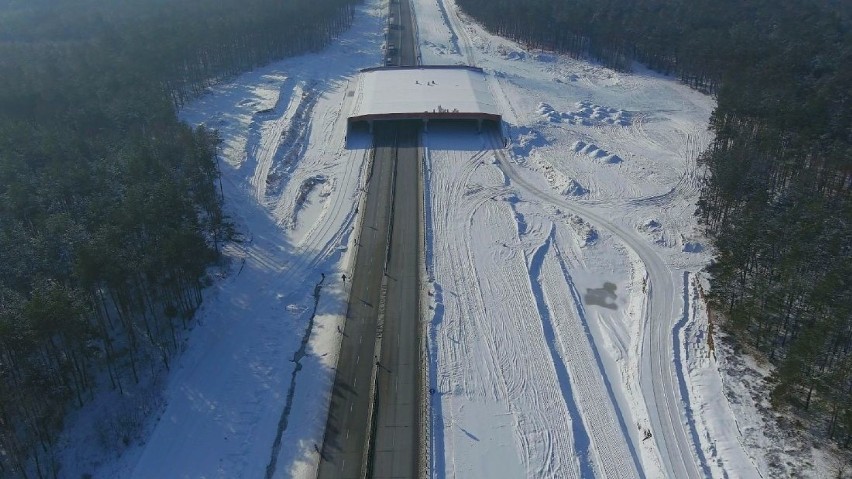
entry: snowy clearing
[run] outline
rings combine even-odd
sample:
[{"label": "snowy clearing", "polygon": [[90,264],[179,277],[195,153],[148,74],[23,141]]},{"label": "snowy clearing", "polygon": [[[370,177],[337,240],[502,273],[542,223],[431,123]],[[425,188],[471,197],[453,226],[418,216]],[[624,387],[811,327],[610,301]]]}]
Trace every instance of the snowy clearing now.
[{"label": "snowy clearing", "polygon": [[[767,371],[717,344],[715,357],[707,346],[707,313],[700,295],[701,269],[711,257],[693,217],[701,176],[695,158],[711,139],[706,127],[714,100],[639,66],[629,75],[550,53],[537,52],[489,34],[459,15],[452,0],[414,0],[422,59],[427,64],[474,64],[486,70],[489,86],[506,121],[507,147],[501,137],[477,133],[473,125],[436,124],[423,136],[427,246],[423,301],[429,359],[431,476],[436,477],[829,477],[835,470],[829,455],[777,426],[760,393]],[[369,0],[356,10],[354,26],[325,51],[282,61],[222,84],[183,110],[185,121],[217,129],[224,140],[220,155],[227,212],[245,238],[225,250],[232,268],[208,289],[183,353],[162,384],[143,385],[131,402],[138,417],[153,409],[153,417],[126,442],[105,430],[129,412],[114,409],[116,392],[106,392],[71,418],[63,439],[63,475],[69,477],[314,477],[340,340],[337,331],[348,300],[338,274],[351,268],[350,246],[357,231],[371,138],[345,132],[358,69],[380,64],[385,2]]]},{"label": "snowy clearing", "polygon": [[487,33],[460,13],[452,0],[415,0],[422,56],[426,64],[471,64],[485,69],[506,121],[505,139],[484,137],[469,129],[431,127],[424,136],[427,218],[428,341],[432,395],[432,477],[766,477],[780,475],[823,477],[830,469],[826,463],[803,453],[782,467],[781,431],[762,432],[766,406],[727,407],[726,395],[743,399],[743,391],[734,392],[726,370],[707,354],[706,309],[696,297],[694,283],[711,256],[693,217],[702,174],[695,161],[712,138],[706,127],[714,100],[638,65],[631,75],[552,53],[537,52]]}]

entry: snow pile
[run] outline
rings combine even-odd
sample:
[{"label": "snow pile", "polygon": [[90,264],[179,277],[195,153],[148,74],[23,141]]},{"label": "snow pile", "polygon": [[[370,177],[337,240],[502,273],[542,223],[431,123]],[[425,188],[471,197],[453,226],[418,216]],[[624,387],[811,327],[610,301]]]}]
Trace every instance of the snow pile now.
[{"label": "snow pile", "polygon": [[574,125],[592,126],[599,125],[627,126],[632,123],[632,116],[628,111],[593,104],[592,102],[586,100],[575,103],[575,109],[571,111],[561,112],[556,111],[549,103],[540,102],[537,111],[546,121],[553,123],[558,123],[563,122]]},{"label": "snow pile", "polygon": [[571,179],[568,183],[568,186],[564,189],[563,194],[569,196],[583,196],[589,193],[589,190],[585,188],[581,185],[575,180]]},{"label": "snow pile", "polygon": [[571,150],[578,154],[587,156],[592,159],[603,159],[604,162],[610,164],[617,164],[623,161],[619,156],[610,153],[598,147],[597,145],[580,141],[575,141],[571,146]]},{"label": "snow pile", "polygon": [[522,157],[529,155],[533,149],[542,147],[547,145],[548,141],[541,132],[533,129],[523,127],[519,127],[514,137],[513,145],[512,147],[515,154]]},{"label": "snow pile", "polygon": [[580,240],[576,243],[579,247],[583,247],[592,245],[598,240],[598,233],[593,226],[578,215],[568,214],[566,218],[568,224],[576,234],[576,238]]}]

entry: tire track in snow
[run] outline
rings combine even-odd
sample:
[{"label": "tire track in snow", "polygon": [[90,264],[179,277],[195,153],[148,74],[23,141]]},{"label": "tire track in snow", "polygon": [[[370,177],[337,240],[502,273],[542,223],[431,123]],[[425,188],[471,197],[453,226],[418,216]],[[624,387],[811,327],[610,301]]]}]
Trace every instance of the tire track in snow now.
[{"label": "tire track in snow", "polygon": [[697,149],[696,143],[700,140],[689,133],[685,133],[685,140],[686,145],[680,154],[684,159],[684,169],[677,181],[669,190],[663,193],[651,196],[630,199],[623,203],[633,206],[640,206],[651,205],[661,207],[671,207],[672,200],[676,199],[693,197],[699,193],[701,180],[698,178]]},{"label": "tire track in snow", "polygon": [[672,331],[672,341],[674,354],[675,370],[680,391],[681,396],[684,400],[686,421],[691,435],[695,452],[699,459],[705,477],[711,477],[712,473],[700,444],[699,434],[694,420],[692,408],[688,400],[689,394],[682,361],[683,357],[681,353],[681,333],[690,319],[690,306],[689,293],[690,289],[689,282],[690,277],[689,272],[683,271],[683,311],[682,316],[675,326]]},{"label": "tire track in snow", "polygon": [[[644,477],[639,459],[634,447],[624,419],[619,408],[587,321],[584,307],[561,252],[555,242],[555,225],[550,235],[531,260],[530,278],[533,285],[538,284],[536,298],[543,321],[550,330],[549,340],[557,352],[553,361],[567,361],[567,370],[577,398],[577,413],[586,425],[592,440],[597,469],[606,477]],[[569,294],[557,286],[565,284]],[[584,472],[584,477],[591,475]]]},{"label": "tire track in snow", "polygon": [[[246,161],[245,166],[254,168],[248,181],[251,192],[259,204],[280,224],[282,217],[281,208],[269,209],[272,198],[267,190],[269,177],[276,168],[286,168],[289,172],[303,168],[310,134],[310,115],[319,97],[316,82],[299,82],[294,84],[295,80],[289,78],[281,84],[281,93],[273,109],[254,112],[249,129],[249,140],[245,145]],[[288,262],[281,264],[259,256],[247,250],[247,254],[266,266],[279,271],[278,276],[285,274],[300,274],[326,257],[328,248],[321,249],[319,253],[311,254],[307,249],[297,245],[291,255]],[[323,231],[326,235],[331,228],[340,228],[334,238],[340,237],[344,227],[335,222],[326,222]],[[355,214],[350,214],[343,224],[351,223],[351,218]],[[337,204],[342,203],[338,195],[333,195]],[[286,165],[279,165],[282,158],[286,158]],[[279,113],[286,98],[287,106]],[[286,191],[285,186],[280,186],[281,191]],[[348,166],[346,177],[350,177]]]},{"label": "tire track in snow", "polygon": [[[649,417],[655,433],[654,438],[668,477],[700,477],[693,446],[687,437],[682,422],[683,402],[689,398],[681,398],[673,380],[671,343],[667,342],[673,326],[672,308],[674,303],[672,278],[669,269],[655,252],[642,239],[636,238],[626,230],[613,224],[591,210],[578,204],[565,201],[554,193],[542,190],[528,182],[515,172],[505,152],[501,148],[499,135],[493,133],[491,141],[501,169],[517,186],[546,202],[559,206],[593,221],[616,236],[642,260],[648,273],[648,299],[644,323],[648,329],[644,332],[639,378]],[[658,288],[661,295],[654,295]]]},{"label": "tire track in snow", "polygon": [[[453,275],[447,278],[437,278],[439,268],[445,267],[445,262],[450,262],[449,272],[457,271],[455,257],[444,253],[445,247],[430,240],[430,256],[431,263],[430,273],[435,286],[436,311],[440,311],[442,315],[433,317],[432,341],[430,345],[433,355],[430,362],[436,372],[438,362],[450,363],[443,368],[450,371],[440,378],[435,375],[434,386],[437,398],[432,401],[440,404],[432,412],[433,420],[436,426],[433,430],[433,436],[440,437],[433,444],[432,455],[441,459],[433,459],[434,466],[432,470],[433,475],[455,477],[458,468],[454,456],[450,455],[450,465],[446,465],[444,436],[449,434],[450,450],[455,450],[454,436],[445,432],[445,428],[451,428],[455,423],[453,397],[457,389],[453,384],[460,384],[460,388],[465,388],[468,381],[457,378],[459,368],[451,366],[459,355],[441,353],[447,350],[451,350],[461,342],[459,338],[465,335],[464,324],[456,319],[461,316],[463,310],[468,314],[476,314],[481,311],[472,303],[462,304],[457,299],[459,289],[468,289],[464,278],[457,278]],[[431,153],[425,157],[429,178],[431,201],[428,210],[432,219],[429,226],[433,239],[445,237],[455,219],[448,202],[435,200],[460,188],[457,183],[445,180],[442,169],[432,167]],[[477,159],[478,152],[473,157],[451,159],[461,166],[463,172],[469,172]],[[453,285],[455,291],[447,291],[449,295],[445,298],[443,282]],[[426,152],[430,152],[429,134],[423,135]],[[447,402],[447,408],[443,408],[443,401]],[[438,161],[447,161],[444,157]],[[436,248],[440,254],[434,254]]]},{"label": "tire track in snow", "polygon": [[[475,65],[475,51],[472,45],[469,37],[464,30],[464,26],[458,16],[457,7],[454,2],[449,9],[446,4],[447,0],[437,0],[439,8],[450,32],[451,32],[451,37],[457,53],[465,59],[468,65]],[[460,39],[463,44],[463,52],[458,43]],[[464,33],[460,36],[457,34],[460,30]]]},{"label": "tire track in snow", "polygon": [[[647,273],[648,284],[645,308],[642,321],[643,327],[638,347],[641,352],[637,359],[638,365],[632,362],[628,376],[638,376],[640,386],[648,416],[654,430],[654,443],[658,448],[642,448],[649,453],[649,459],[656,464],[658,454],[662,462],[661,466],[668,477],[700,477],[699,472],[682,424],[683,404],[689,398],[679,398],[677,386],[673,383],[671,333],[677,314],[672,309],[677,300],[677,287],[671,276],[671,271],[655,251],[646,244],[643,238],[637,238],[635,232],[614,225],[588,208],[564,201],[553,194],[538,189],[529,183],[522,180],[524,189],[545,201],[563,206],[567,209],[590,219],[619,238],[626,248],[642,262]],[[501,161],[503,169],[513,179],[517,177],[507,159]],[[493,146],[497,151],[502,147],[497,139]],[[459,35],[468,36],[468,31],[456,30]],[[502,87],[501,81],[496,80],[497,87]],[[646,411],[640,410],[637,414],[642,415]]]},{"label": "tire track in snow", "polygon": [[[597,394],[601,395],[601,389],[605,390],[606,398],[599,402],[592,399],[580,402],[586,407],[595,406],[598,410],[594,412],[590,423],[597,445],[599,437],[606,441],[609,447],[603,449],[613,456],[601,459],[606,477],[645,477],[637,452],[631,439],[627,424],[617,402],[610,379],[605,369],[593,335],[591,333],[584,305],[558,245],[554,243],[553,248],[558,269],[551,272],[554,277],[561,274],[569,289],[574,306],[563,315],[559,315],[557,323],[561,325],[568,323],[565,318],[573,318],[577,321],[572,328],[579,327],[586,339],[585,343],[576,340],[580,337],[579,330],[560,336],[561,343],[565,344],[565,352],[570,351],[580,352],[593,358],[596,370],[596,375],[591,367],[577,371],[578,378],[589,382],[590,388],[597,389]],[[555,302],[564,301],[565,297],[560,291],[554,291],[552,295],[547,296]],[[609,442],[619,435],[622,441]],[[547,282],[548,287],[558,282]],[[572,362],[572,371],[576,370]],[[607,470],[613,466],[616,470]],[[570,344],[575,341],[579,344]]]},{"label": "tire track in snow", "polygon": [[[321,137],[311,140],[310,116],[321,94],[315,82],[310,82],[306,88],[315,89],[310,91],[301,90],[293,94],[285,113],[277,119],[262,119],[270,125],[262,125],[253,119],[260,143],[267,146],[255,153],[263,160],[257,162],[251,181],[260,188],[252,190],[260,206],[280,223],[289,210],[279,207],[269,210],[270,197],[265,190],[267,173],[275,164],[276,158],[286,157],[288,170],[296,174],[293,178],[297,184],[302,176],[310,176],[325,168],[333,171],[335,163],[345,162],[345,168],[330,176],[330,181],[338,180],[321,214],[299,244],[294,245],[283,264],[257,257],[264,265],[277,272],[271,284],[287,277],[301,277],[323,264],[342,245],[346,244],[357,215],[353,198],[361,195],[356,180],[366,177],[366,153],[370,145],[369,139],[362,142],[355,141],[349,149],[345,148],[345,129],[339,128],[344,109],[335,109],[330,113],[325,110],[324,115],[334,114],[338,117],[334,127],[312,133]],[[282,443],[286,443],[287,427],[294,396],[298,393],[296,378],[302,367],[300,361],[313,330],[313,315],[306,326],[300,349],[293,353],[293,367],[285,405],[280,417],[271,457],[267,470],[268,475],[275,473]],[[282,303],[303,301],[302,290],[287,291]],[[341,152],[332,156],[308,147],[309,140],[313,144],[318,143]],[[288,118],[294,115],[303,119],[297,122],[301,126],[286,133],[283,129],[293,124]],[[283,197],[289,190],[283,186],[279,194]],[[317,302],[320,284],[313,294]],[[297,142],[302,145],[298,148],[287,148]],[[255,249],[248,248],[248,254]]]},{"label": "tire track in snow", "polygon": [[[434,254],[430,256],[435,280],[436,308],[430,339],[431,366],[434,371],[439,362],[444,375],[433,380],[441,405],[432,411],[435,436],[443,434],[443,438],[433,440],[433,456],[434,474],[463,477],[486,472],[466,468],[468,452],[482,451],[465,442],[470,435],[462,422],[476,418],[465,413],[465,406],[474,403],[491,411],[504,410],[511,427],[514,444],[507,444],[496,436],[498,455],[508,446],[517,453],[527,475],[539,477],[581,477],[570,451],[574,449],[570,423],[572,419],[560,395],[554,371],[524,358],[548,356],[539,323],[527,321],[536,311],[529,286],[516,278],[528,277],[526,261],[516,248],[497,245],[518,244],[517,225],[511,210],[504,201],[495,200],[505,189],[502,173],[483,159],[487,152],[470,153],[451,151],[436,153],[426,141],[431,162],[428,181],[432,195],[430,209]],[[502,225],[500,238],[490,237],[494,221]],[[496,304],[486,298],[503,297],[503,304]]]},{"label": "tire track in snow", "polygon": [[444,0],[437,0],[437,4],[444,22],[448,29],[450,33],[450,42],[452,43],[453,47],[452,53],[461,56],[462,54],[460,47],[458,42],[459,38],[449,17],[446,6]]},{"label": "tire track in snow", "polygon": [[[304,155],[307,139],[310,133],[310,116],[317,98],[312,84],[298,83],[288,95],[289,103],[285,111],[276,118],[278,105],[270,111],[262,111],[255,114],[257,119],[252,126],[252,136],[259,135],[259,139],[248,143],[246,147],[247,157],[254,157],[255,169],[249,183],[259,204],[269,205],[272,198],[280,194],[289,173],[293,170]],[[289,78],[280,88],[289,88]]]},{"label": "tire track in snow", "polygon": [[[573,418],[563,401],[555,368],[541,368],[538,361],[529,361],[524,358],[546,358],[548,354],[540,322],[529,321],[537,312],[530,285],[520,279],[529,277],[525,254],[517,249],[518,237],[516,217],[506,203],[501,201],[484,201],[471,212],[465,237],[469,244],[477,244],[476,248],[468,248],[469,259],[467,264],[472,266],[472,274],[477,280],[477,292],[483,302],[488,298],[501,298],[499,305],[489,301],[484,317],[471,318],[479,335],[483,336],[488,347],[489,359],[496,366],[504,386],[503,399],[511,404],[519,404],[512,410],[520,423],[515,431],[516,439],[521,447],[520,456],[527,471],[537,477],[582,477],[581,472],[563,463],[566,452],[575,450],[574,439],[569,424],[581,418]],[[486,242],[476,234],[486,235],[491,248],[485,248]],[[540,451],[540,443],[545,443],[545,451]],[[548,455],[540,454],[549,451]]]},{"label": "tire track in snow", "polygon": [[573,391],[570,374],[565,362],[567,358],[564,354],[564,346],[557,348],[557,336],[554,330],[553,319],[551,315],[551,310],[545,297],[542,278],[542,265],[550,248],[553,237],[551,233],[543,244],[535,252],[530,261],[529,275],[531,288],[536,301],[546,341],[562,392],[563,398],[570,413],[575,444],[575,450],[578,456],[581,477],[591,477],[595,476],[592,460],[591,441]]},{"label": "tire track in snow", "polygon": [[312,113],[318,99],[318,90],[315,82],[311,81],[300,85],[300,93],[296,107],[289,121],[289,127],[281,133],[267,172],[264,177],[257,179],[265,182],[265,195],[273,200],[280,195],[286,186],[291,174],[296,168],[299,162],[305,157],[313,123]]},{"label": "tire track in snow", "polygon": [[[442,284],[435,280],[436,264],[434,252],[435,238],[443,235],[447,221],[438,224],[436,217],[446,220],[446,202],[433,203],[439,196],[435,189],[436,182],[432,175],[438,176],[437,186],[445,186],[445,182],[441,181],[440,170],[433,171],[427,132],[422,135],[424,184],[425,250],[428,280],[433,289],[434,310],[428,331],[429,379],[430,389],[435,392],[429,395],[430,413],[432,426],[430,449],[432,475],[443,474],[447,471],[445,456],[444,430],[445,426],[443,407],[444,390],[449,388],[446,382],[438,377],[438,364],[440,353],[438,332],[444,330],[445,302]],[[487,150],[481,150],[461,164],[466,166],[468,172]],[[453,411],[451,394],[447,394],[447,400],[450,404],[449,411]],[[452,471],[456,470],[455,464],[453,464]]]},{"label": "tire track in snow", "polygon": [[[298,173],[304,171],[304,175],[312,175],[324,168],[344,160],[346,167],[340,178],[329,177],[329,181],[335,181],[338,191],[332,194],[322,212],[300,242],[296,245],[290,262],[281,267],[279,275],[299,276],[306,271],[314,268],[329,257],[333,252],[346,243],[357,215],[353,205],[359,202],[348,195],[344,195],[341,190],[351,183],[354,175],[365,178],[364,169],[369,167],[366,157],[370,144],[369,140],[354,144],[349,150],[345,149],[345,130],[340,129],[340,124],[343,120],[345,108],[333,110],[338,117],[335,123],[337,127],[326,131],[323,137],[311,142],[344,152],[330,158],[326,155],[308,148],[310,129],[287,135],[297,139],[304,146],[294,153],[288,153],[288,168]],[[302,91],[298,98],[309,99],[313,102],[310,106],[290,106],[287,110],[303,111],[299,116],[310,115],[318,99],[322,96],[316,82],[306,84],[310,91]],[[294,209],[286,197],[292,190],[288,188],[282,188],[277,207],[272,210],[273,215],[280,224]],[[356,197],[362,196],[365,188],[361,187]],[[298,123],[308,128],[309,121],[302,121]],[[301,180],[301,176],[293,178]],[[282,142],[288,144],[293,142]]]},{"label": "tire track in snow", "polygon": [[272,109],[258,111],[253,114],[248,131],[248,137],[245,147],[245,156],[247,161],[241,166],[245,168],[253,168],[250,172],[249,184],[253,194],[260,204],[265,204],[266,178],[271,167],[272,159],[279,145],[280,139],[288,122],[288,112],[293,105],[295,89],[291,78],[286,78],[279,88],[277,102]]}]

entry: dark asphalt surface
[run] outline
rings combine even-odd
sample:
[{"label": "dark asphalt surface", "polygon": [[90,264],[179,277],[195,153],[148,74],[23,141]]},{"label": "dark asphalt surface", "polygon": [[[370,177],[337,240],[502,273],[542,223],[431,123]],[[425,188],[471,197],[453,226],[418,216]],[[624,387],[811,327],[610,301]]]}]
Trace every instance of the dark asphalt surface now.
[{"label": "dark asphalt surface", "polygon": [[[369,473],[374,478],[414,478],[418,476],[420,424],[420,391],[419,330],[419,248],[422,243],[420,230],[421,220],[420,208],[419,137],[421,125],[417,122],[395,122],[398,129],[394,203],[392,215],[392,233],[389,254],[385,312],[380,363],[377,372],[375,435]],[[391,31],[398,32],[399,66],[415,66],[417,62],[411,6],[409,0],[396,0],[391,9],[396,6],[400,27]]]},{"label": "dark asphalt surface", "polygon": [[[420,418],[419,309],[418,260],[421,241],[420,229],[419,124],[415,122],[377,122],[374,127],[374,156],[351,288],[349,303],[318,473],[319,478],[337,478],[382,477],[409,478],[418,476]],[[391,14],[398,22],[388,30],[388,40],[398,47],[393,62],[403,66],[417,64],[410,8],[407,0],[391,2]],[[374,411],[370,411],[370,392],[374,373],[376,399]],[[376,339],[381,335],[381,357],[376,361]],[[370,417],[375,427],[369,446]],[[382,303],[384,314],[383,325],[378,323]]]},{"label": "dark asphalt surface", "polygon": [[374,159],[368,189],[354,275],[351,284],[350,297],[327,423],[318,474],[319,478],[358,478],[362,477],[372,381],[372,370],[375,363],[375,344],[388,237],[387,232],[391,209],[391,190],[395,152],[395,132],[377,128],[375,136]]},{"label": "dark asphalt surface", "polygon": [[419,395],[420,387],[418,274],[420,213],[418,188],[419,178],[417,142],[420,124],[412,123],[399,124],[395,197],[392,225],[391,245],[386,282],[386,302],[380,362],[377,372],[376,407],[377,413],[371,472],[373,478],[412,478],[417,476],[419,451]]}]

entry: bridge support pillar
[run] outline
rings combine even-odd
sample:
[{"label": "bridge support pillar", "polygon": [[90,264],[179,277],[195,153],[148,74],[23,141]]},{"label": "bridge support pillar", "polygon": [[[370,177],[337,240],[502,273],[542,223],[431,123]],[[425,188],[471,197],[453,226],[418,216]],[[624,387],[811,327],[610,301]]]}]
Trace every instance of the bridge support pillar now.
[{"label": "bridge support pillar", "polygon": [[367,120],[369,131],[369,133],[373,134],[373,120]]},{"label": "bridge support pillar", "polygon": [[483,120],[481,119],[477,119],[477,129],[478,133],[481,133],[482,131]]},{"label": "bridge support pillar", "polygon": [[428,119],[423,118],[425,119],[421,120],[423,121],[423,126],[424,132],[428,132]]}]

